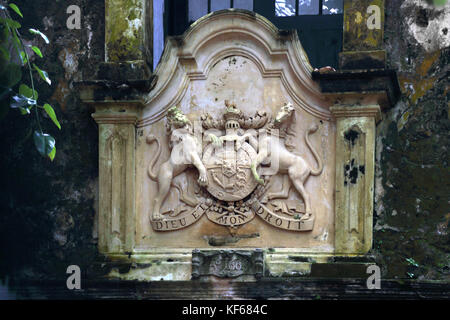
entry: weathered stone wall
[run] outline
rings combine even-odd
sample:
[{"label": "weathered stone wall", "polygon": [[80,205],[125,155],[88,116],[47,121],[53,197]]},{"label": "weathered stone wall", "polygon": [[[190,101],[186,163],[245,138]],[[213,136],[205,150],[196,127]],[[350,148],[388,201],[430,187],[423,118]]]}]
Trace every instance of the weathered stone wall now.
[{"label": "weathered stone wall", "polygon": [[[401,99],[378,126],[375,210],[374,250],[385,272],[385,276],[390,278],[399,277],[426,279],[449,279],[450,271],[450,247],[448,226],[450,219],[450,203],[449,134],[450,124],[449,117],[450,35],[447,31],[450,27],[450,4],[443,8],[434,7],[425,1],[413,0],[400,1],[386,0],[385,45],[387,53],[388,68],[397,69],[402,95]],[[414,261],[408,262],[411,257]]]},{"label": "weathered stone wall", "polygon": [[[100,62],[104,61],[104,1],[82,0],[23,0],[20,6],[24,15],[23,28],[35,27],[44,31],[52,42],[49,46],[39,43],[45,56],[41,63],[43,69],[48,71],[53,83],[51,87],[39,82],[40,98],[54,106],[62,125],[62,131],[55,128],[49,119],[44,119],[45,127],[57,140],[57,155],[53,163],[39,156],[35,150],[31,136],[30,119],[19,115],[12,110],[0,123],[0,133],[2,137],[0,200],[0,275],[13,274],[35,278],[60,278],[65,276],[66,266],[77,263],[83,271],[96,258],[96,214],[98,183],[98,131],[88,106],[81,104],[74,82],[95,76]],[[388,67],[397,69],[403,94],[401,99],[378,126],[375,213],[374,253],[387,278],[448,279],[450,266],[448,226],[450,215],[448,151],[449,141],[449,65],[450,55],[448,27],[449,9],[437,9],[420,0],[386,0],[385,39]],[[67,30],[66,25],[66,8],[72,4],[80,5],[82,12],[82,30]]]},{"label": "weathered stone wall", "polygon": [[[54,107],[63,129],[59,131],[48,118],[42,119],[43,129],[55,137],[57,152],[53,163],[39,155],[35,149],[31,133],[36,127],[34,114],[24,117],[14,110],[10,110],[7,116],[0,123],[0,134],[2,138],[0,199],[0,270],[1,275],[13,273],[30,277],[64,277],[67,266],[71,264],[87,265],[96,253],[95,223],[98,170],[98,126],[91,117],[92,110],[80,102],[74,82],[93,75],[99,62],[104,60],[104,1],[72,0],[25,0],[18,3],[25,18],[21,20],[23,36],[29,37],[27,28],[35,28],[43,31],[51,42],[47,46],[42,39],[36,39],[45,59],[34,56],[33,61],[49,73],[52,83],[51,87],[36,78],[40,101],[49,102]],[[67,8],[71,4],[79,5],[81,9],[81,30],[70,30],[66,28]]]}]

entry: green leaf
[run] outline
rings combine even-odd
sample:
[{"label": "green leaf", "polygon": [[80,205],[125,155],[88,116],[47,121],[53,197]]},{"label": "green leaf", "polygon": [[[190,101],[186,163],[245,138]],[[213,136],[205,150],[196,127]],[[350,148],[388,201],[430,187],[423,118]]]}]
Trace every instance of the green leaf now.
[{"label": "green leaf", "polygon": [[13,3],[9,4],[9,5],[19,16],[23,18],[23,16],[19,8]]},{"label": "green leaf", "polygon": [[17,28],[17,29],[21,28],[21,24],[18,22],[10,18],[0,18],[0,21],[4,22],[5,24],[11,28]]},{"label": "green leaf", "polygon": [[33,99],[37,101],[38,99],[38,94],[36,90],[34,90],[26,85],[27,84],[21,84],[19,88],[19,94],[20,94],[26,97]]},{"label": "green leaf", "polygon": [[20,52],[20,56],[22,63],[25,65],[26,64],[28,60],[27,61],[27,56],[25,52],[23,51]]},{"label": "green leaf", "polygon": [[61,126],[58,120],[57,119],[54,109],[48,104],[47,103],[43,105],[44,109],[47,113],[51,119],[60,130],[61,130]]},{"label": "green leaf", "polygon": [[51,161],[53,161],[55,157],[56,153],[56,147],[54,147],[50,153],[48,155]]},{"label": "green leaf", "polygon": [[39,48],[35,46],[32,46],[31,48],[39,57],[43,58],[43,56]]},{"label": "green leaf", "polygon": [[41,155],[45,157],[50,155],[55,147],[55,139],[51,136],[47,134],[41,133],[37,131],[35,131],[33,137],[36,149]]},{"label": "green leaf", "polygon": [[49,77],[48,78],[48,74],[47,72],[42,70],[34,64],[33,65],[33,66],[39,74],[43,80],[47,82],[50,86],[51,85],[51,81]]},{"label": "green leaf", "polygon": [[47,45],[48,43],[49,45],[49,40],[47,36],[45,34],[40,31],[36,29],[29,29],[29,31],[30,33],[39,35],[43,38]]}]

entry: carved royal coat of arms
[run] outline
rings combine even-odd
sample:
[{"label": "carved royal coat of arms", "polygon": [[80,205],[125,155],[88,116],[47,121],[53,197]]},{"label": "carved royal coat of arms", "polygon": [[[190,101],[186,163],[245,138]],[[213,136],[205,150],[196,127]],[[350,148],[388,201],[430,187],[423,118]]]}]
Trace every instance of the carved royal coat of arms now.
[{"label": "carved royal coat of arms", "polygon": [[[263,112],[258,112],[252,117],[245,116],[234,104],[227,101],[225,111],[221,119],[215,119],[209,114],[203,115],[200,119],[203,131],[200,135],[194,131],[191,123],[178,107],[172,107],[167,114],[167,131],[170,137],[171,156],[167,161],[160,165],[158,171],[154,172],[156,162],[161,152],[161,146],[159,140],[153,136],[147,137],[147,144],[158,143],[158,149],[154,158],[150,161],[148,172],[150,178],[158,183],[158,192],[153,201],[153,208],[150,221],[155,231],[171,231],[187,227],[200,219],[204,214],[214,223],[229,227],[236,227],[247,223],[257,216],[277,228],[294,231],[309,231],[313,229],[315,219],[310,204],[310,197],[304,187],[304,183],[311,175],[316,176],[320,175],[323,169],[322,161],[309,140],[309,135],[317,131],[318,127],[314,125],[305,133],[305,141],[317,162],[317,167],[311,166],[293,150],[288,140],[296,134],[291,131],[292,120],[295,110],[291,104],[285,104],[272,119]],[[194,167],[198,172],[196,193],[193,197],[186,194],[185,190],[174,184],[173,179],[190,167]],[[176,211],[160,213],[161,207],[172,187],[179,190],[182,204]],[[271,178],[277,174],[283,175],[282,193],[270,192]],[[303,202],[288,200],[287,194],[292,186],[297,191]]]}]

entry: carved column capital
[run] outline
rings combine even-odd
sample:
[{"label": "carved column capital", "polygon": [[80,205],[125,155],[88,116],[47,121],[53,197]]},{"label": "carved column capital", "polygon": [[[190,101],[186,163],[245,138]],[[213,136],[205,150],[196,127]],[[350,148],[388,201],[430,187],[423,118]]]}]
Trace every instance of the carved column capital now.
[{"label": "carved column capital", "polygon": [[354,105],[336,105],[331,107],[330,106],[330,111],[336,119],[340,118],[363,117],[370,118],[374,118],[376,123],[381,120],[381,110],[379,105],[360,105],[362,106]]},{"label": "carved column capital", "polygon": [[98,124],[131,124],[135,125],[137,121],[138,118],[136,114],[121,113],[113,112],[97,112],[93,114],[92,115],[92,116]]},{"label": "carved column capital", "polygon": [[129,124],[136,125],[139,115],[139,111],[143,106],[142,102],[138,101],[86,101],[84,102],[94,106],[96,112],[92,114],[92,116],[98,124]]}]

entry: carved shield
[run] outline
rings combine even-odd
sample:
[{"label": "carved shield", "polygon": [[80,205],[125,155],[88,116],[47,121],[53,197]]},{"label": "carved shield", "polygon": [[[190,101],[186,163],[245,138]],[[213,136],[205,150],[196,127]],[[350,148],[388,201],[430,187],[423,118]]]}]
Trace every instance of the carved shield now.
[{"label": "carved shield", "polygon": [[228,178],[230,178],[236,174],[236,164],[235,157],[232,157],[235,159],[223,159],[222,166],[223,175],[227,177]]},{"label": "carved shield", "polygon": [[206,147],[203,158],[203,162],[207,170],[208,178],[208,184],[207,188],[208,192],[218,199],[225,201],[236,201],[244,199],[247,196],[256,188],[257,184],[251,173],[251,164],[256,157],[257,153],[247,142],[243,143],[238,151],[230,150],[225,151],[224,147],[217,148],[211,144]]}]

